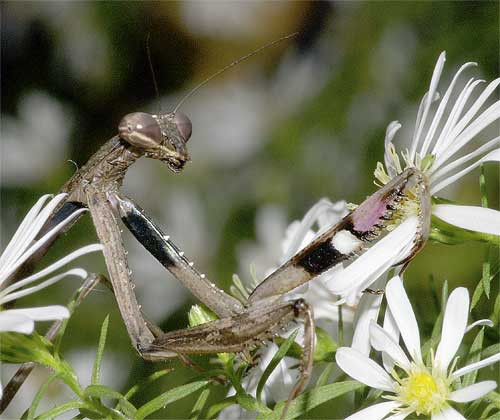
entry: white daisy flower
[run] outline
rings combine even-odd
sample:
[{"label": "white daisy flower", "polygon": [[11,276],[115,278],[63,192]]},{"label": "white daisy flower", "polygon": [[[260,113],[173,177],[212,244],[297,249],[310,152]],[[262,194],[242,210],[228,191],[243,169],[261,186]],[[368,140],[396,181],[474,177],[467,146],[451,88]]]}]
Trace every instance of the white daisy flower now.
[{"label": "white daisy flower", "polygon": [[457,288],[450,295],[444,312],[441,340],[431,358],[430,367],[425,364],[422,357],[419,330],[416,319],[400,278],[396,276],[389,281],[386,288],[388,308],[402,336],[407,352],[394,339],[392,333],[373,322],[370,327],[370,335],[372,346],[390,361],[382,367],[377,363],[355,349],[345,347],[337,349],[336,358],[338,366],[353,378],[369,386],[390,393],[382,396],[390,401],[370,406],[348,417],[349,420],[360,420],[364,419],[379,420],[383,419],[401,420],[413,413],[429,416],[433,420],[459,420],[464,418],[458,411],[451,407],[450,403],[456,402],[460,403],[472,401],[483,397],[497,386],[496,381],[482,381],[466,387],[455,389],[458,379],[464,375],[500,360],[500,353],[456,370],[456,354],[464,335],[468,331],[467,324],[469,309],[469,296],[466,288]]},{"label": "white daisy flower", "polygon": [[[500,77],[494,80],[484,87],[475,100],[470,99],[471,95],[484,81],[470,78],[456,98],[455,102],[451,104],[450,97],[455,94],[455,86],[462,73],[467,69],[478,64],[471,62],[463,64],[455,75],[431,118],[431,108],[434,102],[441,99],[437,89],[445,61],[445,52],[442,52],[437,61],[428,91],[422,100],[417,116],[416,124],[410,147],[402,155],[406,167],[415,167],[426,175],[430,189],[430,194],[434,195],[455,182],[484,162],[500,162],[500,136],[496,136],[478,147],[466,150],[475,137],[500,119],[500,99],[483,109],[500,84]],[[435,205],[432,213],[446,222],[469,230],[496,235],[500,235],[500,212],[494,210],[471,206]],[[392,141],[401,124],[394,120],[386,129],[384,165],[379,164],[375,172],[376,179],[383,184],[404,170]]]},{"label": "white daisy flower", "polygon": [[82,278],[87,276],[86,271],[80,268],[74,268],[46,279],[36,285],[32,284],[46,277],[76,258],[88,253],[102,250],[102,244],[92,244],[76,250],[38,272],[7,286],[4,285],[11,275],[26,261],[67,225],[86,209],[78,210],[54,227],[40,238],[36,239],[43,226],[47,222],[55,208],[64,200],[66,194],[58,194],[47,203],[51,195],[43,195],[27,214],[11,240],[0,257],[0,332],[10,331],[28,334],[33,333],[35,321],[57,320],[67,318],[69,313],[66,307],[58,305],[17,309],[1,310],[5,304],[33,293],[51,285],[68,276],[76,276]]},{"label": "white daisy flower", "polygon": [[[379,163],[374,173],[379,185],[384,185],[408,168],[416,168],[421,172],[430,194],[434,195],[458,180],[481,164],[487,162],[500,161],[500,135],[471,150],[470,147],[476,136],[499,121],[500,117],[500,99],[486,107],[488,101],[500,84],[500,77],[487,85],[474,101],[470,97],[483,81],[470,78],[453,102],[449,99],[457,93],[455,88],[461,74],[476,63],[467,63],[461,66],[455,75],[436,109],[431,110],[433,103],[439,101],[438,86],[445,60],[444,51],[439,57],[431,79],[429,90],[423,97],[417,116],[415,129],[409,148],[402,153],[403,165],[392,142],[401,125],[397,120],[388,125],[385,140],[385,165]],[[421,211],[418,205],[410,201],[402,210],[401,223],[396,220],[389,233],[345,268],[329,285],[331,291],[339,295],[347,297],[358,290],[369,287],[374,280],[393,266],[399,264],[414,252],[414,239],[422,235],[418,218]],[[482,207],[445,204],[432,205],[431,214],[448,223],[471,231],[500,236],[500,211]],[[425,232],[422,239],[427,240]]]}]

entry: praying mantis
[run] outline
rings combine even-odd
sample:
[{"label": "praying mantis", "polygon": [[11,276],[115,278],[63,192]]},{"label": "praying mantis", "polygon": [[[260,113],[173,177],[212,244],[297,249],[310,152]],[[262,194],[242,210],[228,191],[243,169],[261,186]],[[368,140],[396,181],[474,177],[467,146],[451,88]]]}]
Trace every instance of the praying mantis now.
[{"label": "praying mantis", "polygon": [[[186,115],[177,111],[178,106],[174,112],[154,114],[139,112],[125,115],[118,126],[118,133],[104,144],[60,189],[68,196],[55,211],[45,230],[49,229],[80,208],[88,208],[98,237],[103,246],[103,252],[110,280],[117,304],[131,341],[138,354],[146,360],[157,361],[178,357],[189,364],[189,355],[199,354],[247,352],[261,346],[264,341],[272,339],[293,322],[300,320],[304,323],[304,341],[300,367],[301,375],[290,393],[283,414],[283,418],[291,401],[305,389],[311,373],[314,349],[314,309],[303,299],[287,300],[286,294],[342,262],[352,260],[380,237],[395,211],[402,207],[410,191],[414,200],[415,190],[419,208],[419,231],[410,258],[418,251],[427,238],[430,220],[430,196],[424,175],[417,169],[409,168],[377,191],[339,222],[327,230],[263,280],[252,292],[246,302],[242,302],[216,287],[207,277],[196,269],[193,263],[135,202],[120,191],[125,175],[132,164],[144,157],[161,161],[174,173],[181,172],[190,159],[187,148],[192,132],[192,123]],[[195,327],[165,332],[146,319],[136,297],[121,232],[120,222],[124,224],[146,249],[207,307],[217,315],[218,319]],[[337,242],[346,237],[350,240],[348,249],[338,247]],[[51,243],[47,243],[37,257],[46,252]]]}]

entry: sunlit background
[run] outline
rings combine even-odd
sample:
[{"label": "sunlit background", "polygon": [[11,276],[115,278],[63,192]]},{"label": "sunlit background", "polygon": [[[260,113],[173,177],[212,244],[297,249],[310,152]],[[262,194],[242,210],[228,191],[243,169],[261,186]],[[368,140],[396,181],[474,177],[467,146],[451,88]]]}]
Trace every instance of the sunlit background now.
[{"label": "sunlit background", "polygon": [[[193,135],[188,144],[192,160],[181,174],[174,174],[161,162],[142,159],[129,170],[123,190],[141,205],[209,277],[226,289],[234,272],[249,280],[251,263],[260,277],[277,262],[286,225],[300,217],[321,197],[358,203],[375,189],[372,173],[377,161],[382,159],[385,128],[390,121],[398,119],[404,126],[397,138],[400,146],[412,131],[419,100],[427,89],[438,53],[448,51],[441,90],[462,62],[478,61],[474,76],[490,80],[498,75],[498,4],[494,2],[206,2],[77,2],[2,2],[1,232],[3,247],[30,206],[44,193],[54,193],[113,134],[122,115],[135,111],[171,110],[191,88],[232,61],[269,42],[296,31],[299,35],[264,51],[228,71],[199,90],[181,108],[193,121]],[[89,382],[100,325],[106,314],[111,314],[108,344],[104,359],[103,383],[122,391],[161,366],[173,366],[177,369],[134,401],[146,401],[161,390],[189,381],[195,374],[175,362],[156,364],[142,362],[134,353],[112,295],[101,286],[82,305],[70,322],[63,348],[84,383]],[[486,246],[475,243],[455,246],[431,245],[412,263],[404,282],[430,324],[435,314],[429,308],[431,275],[439,287],[445,279],[452,285],[466,285],[471,292],[481,276],[481,263],[486,254]],[[167,330],[187,326],[186,311],[194,301],[187,291],[126,233],[126,241],[138,297],[146,313]],[[48,253],[44,265],[79,246],[97,241],[88,215]],[[20,303],[27,305],[65,303],[79,283],[70,278]],[[40,368],[21,389],[6,415],[18,418],[48,374]],[[477,170],[456,187],[442,195],[465,204],[480,204]],[[40,410],[71,398],[71,392],[54,381]],[[498,208],[498,169],[490,166],[486,169],[490,206]],[[159,413],[163,419],[188,416],[193,402],[180,400],[171,410]],[[106,272],[102,256],[92,255],[75,262],[89,271]],[[342,415],[339,405],[315,409],[310,416]],[[147,56],[146,40],[149,34],[152,65],[160,90],[157,98]],[[210,397],[219,400],[226,392],[219,385]],[[13,369],[4,369],[3,384]]]}]

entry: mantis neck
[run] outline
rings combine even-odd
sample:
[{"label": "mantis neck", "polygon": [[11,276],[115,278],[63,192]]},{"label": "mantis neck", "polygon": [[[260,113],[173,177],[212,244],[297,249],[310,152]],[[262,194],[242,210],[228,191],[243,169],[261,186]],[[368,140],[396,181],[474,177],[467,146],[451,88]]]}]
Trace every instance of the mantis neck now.
[{"label": "mantis neck", "polygon": [[142,156],[141,152],[134,148],[125,144],[117,135],[105,144],[89,159],[87,163],[74,174],[66,183],[60,191],[68,193],[68,197],[67,201],[77,202],[87,206],[85,190],[90,185],[95,189],[103,192],[110,191],[115,191],[120,188],[127,170],[136,160]]}]

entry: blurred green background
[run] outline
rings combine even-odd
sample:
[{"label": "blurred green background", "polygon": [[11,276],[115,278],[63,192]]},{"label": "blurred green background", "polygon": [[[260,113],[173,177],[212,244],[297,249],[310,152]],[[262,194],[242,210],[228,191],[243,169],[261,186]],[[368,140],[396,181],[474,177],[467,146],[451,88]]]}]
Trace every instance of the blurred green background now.
[{"label": "blurred green background", "polygon": [[[179,176],[157,161],[142,159],[127,173],[124,191],[136,199],[211,279],[227,289],[233,272],[248,280],[250,262],[254,262],[259,276],[276,263],[281,238],[288,223],[302,216],[320,197],[358,203],[375,189],[372,175],[376,162],[383,159],[383,140],[387,123],[397,119],[404,125],[395,142],[402,147],[413,129],[418,103],[428,87],[435,61],[442,50],[447,50],[447,60],[440,88],[441,92],[462,63],[476,60],[480,66],[467,75],[490,80],[498,75],[499,5],[494,2],[2,2],[1,238],[3,248],[26,212],[42,193],[55,193],[73,171],[90,157],[114,132],[123,114],[136,111],[171,110],[190,89],[228,63],[281,36],[298,31],[297,37],[268,49],[223,74],[198,91],[181,108],[193,121],[193,134],[189,144],[192,161]],[[161,366],[175,366],[177,370],[134,401],[145,401],[162,390],[188,381],[194,374],[172,361],[165,364],[143,363],[134,353],[112,296],[102,287],[88,298],[71,321],[64,345],[66,356],[77,366],[83,382],[89,377],[101,322],[109,312],[111,325],[102,381],[122,391]],[[472,291],[481,275],[481,264],[487,251],[483,243],[452,246],[430,244],[411,264],[405,283],[430,327],[436,314],[430,308],[430,274],[440,286],[445,279],[452,285],[465,285]],[[192,297],[126,234],[137,294],[147,313],[165,329],[183,328]],[[97,240],[88,216],[55,245],[44,264],[80,246]],[[22,300],[21,305],[64,303],[77,284],[69,278],[38,295]],[[477,170],[443,196],[467,204],[480,204]],[[16,398],[7,415],[17,417],[46,376],[39,370]],[[486,168],[490,206],[498,209],[498,168]],[[106,271],[101,257],[95,254],[74,263],[91,271]],[[180,401],[174,411],[158,413],[161,418],[181,418],[189,413],[193,401]],[[161,96],[157,100],[147,58],[146,39],[149,33],[152,61]],[[49,393],[53,401],[69,400],[70,392],[54,383]],[[332,406],[311,413],[318,416],[332,415]],[[218,386],[211,398],[221,398],[226,391]],[[488,304],[480,315],[489,316]]]}]

